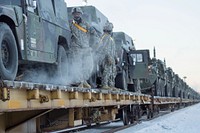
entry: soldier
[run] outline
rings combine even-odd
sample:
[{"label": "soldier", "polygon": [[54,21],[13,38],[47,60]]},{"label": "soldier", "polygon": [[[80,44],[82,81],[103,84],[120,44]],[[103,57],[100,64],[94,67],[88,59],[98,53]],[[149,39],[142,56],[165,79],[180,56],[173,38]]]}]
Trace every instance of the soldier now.
[{"label": "soldier", "polygon": [[[74,7],[71,12],[73,17],[73,19],[71,23],[70,21],[70,26],[72,34],[72,43],[70,51],[71,59],[71,63],[74,64],[72,70],[70,71],[73,76],[77,76],[75,79],[80,81],[80,83],[79,87],[91,88],[91,87],[87,82],[92,73],[93,67],[93,63],[92,52],[89,44],[89,40],[90,34],[95,34],[95,30],[91,27],[84,21],[83,22],[82,15],[83,13],[80,7]],[[75,68],[74,67],[78,68],[77,69],[74,75],[74,72],[73,74]]]},{"label": "soldier", "polygon": [[107,89],[115,88],[115,84],[116,70],[116,65],[115,60],[116,56],[115,49],[115,43],[112,37],[113,24],[109,22],[107,22],[104,27],[103,30],[104,32],[100,41],[99,45],[97,49],[100,56],[99,59],[100,65],[101,63],[102,71],[102,88]]}]

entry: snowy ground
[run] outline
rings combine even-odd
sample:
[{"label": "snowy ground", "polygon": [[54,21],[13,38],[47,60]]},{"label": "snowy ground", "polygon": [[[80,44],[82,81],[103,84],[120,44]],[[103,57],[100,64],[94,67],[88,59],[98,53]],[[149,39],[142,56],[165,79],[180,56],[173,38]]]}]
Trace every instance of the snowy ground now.
[{"label": "snowy ground", "polygon": [[200,133],[200,103],[195,105],[194,105],[171,113],[157,118],[150,121],[142,122],[142,123],[127,129],[117,132],[118,133]]}]

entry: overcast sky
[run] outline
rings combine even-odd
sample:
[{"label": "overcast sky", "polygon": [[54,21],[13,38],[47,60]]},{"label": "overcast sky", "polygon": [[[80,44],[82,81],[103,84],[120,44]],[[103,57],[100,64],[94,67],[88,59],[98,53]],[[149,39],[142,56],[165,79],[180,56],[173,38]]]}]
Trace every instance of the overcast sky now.
[{"label": "overcast sky", "polygon": [[[109,18],[109,19],[114,25],[114,31],[122,31],[126,33],[131,36],[134,40],[136,49],[150,49],[151,55],[153,55],[153,47],[156,46],[156,54],[157,58],[162,59],[166,58],[167,67],[171,67],[175,73],[176,73],[182,78],[186,76],[186,81],[191,87],[200,92],[200,30],[200,0],[120,0],[88,0],[88,5],[93,5]],[[78,6],[83,5],[82,0],[66,0],[68,6]]]}]

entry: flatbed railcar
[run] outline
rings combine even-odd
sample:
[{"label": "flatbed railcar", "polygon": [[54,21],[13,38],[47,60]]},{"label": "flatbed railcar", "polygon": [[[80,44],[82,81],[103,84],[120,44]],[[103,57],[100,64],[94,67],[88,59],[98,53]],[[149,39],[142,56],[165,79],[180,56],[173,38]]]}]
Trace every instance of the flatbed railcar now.
[{"label": "flatbed railcar", "polygon": [[[164,83],[164,70],[152,78],[151,75],[156,75],[153,72],[146,75],[141,80],[141,75],[148,71],[149,62],[150,58],[147,58],[146,62],[142,62],[139,58],[136,61],[134,54],[135,49],[131,37],[123,33],[116,33],[116,36],[121,36],[122,41],[119,40],[119,45],[124,44],[129,50],[125,51],[119,48],[119,55],[123,55],[118,65],[118,74],[117,83],[124,83],[118,84],[121,89],[109,90],[94,88],[91,89],[52,84],[17,81],[7,81],[15,79],[18,64],[21,72],[32,63],[37,63],[56,65],[58,69],[62,65],[61,59],[63,51],[58,49],[68,50],[70,42],[71,33],[66,18],[67,11],[65,5],[64,0],[37,1],[33,0],[18,0],[17,2],[5,0],[1,2],[1,26],[9,30],[16,42],[16,47],[20,51],[15,51],[16,56],[10,53],[15,58],[19,57],[19,65],[18,60],[14,60],[10,65],[14,65],[14,72],[10,71],[12,75],[7,75],[5,69],[0,69],[1,72],[5,72],[4,78],[9,80],[1,80],[0,85],[0,133],[12,133],[43,132],[54,131],[82,125],[86,125],[90,126],[93,123],[98,123],[104,121],[109,121],[114,120],[118,116],[122,118],[125,125],[132,123],[138,119],[142,114],[146,113],[148,118],[153,117],[154,113],[163,108],[168,108],[173,110],[181,106],[185,106],[199,102],[199,95],[178,77],[175,86],[174,93],[170,92],[168,96],[167,90],[173,90],[173,89],[166,89],[166,84],[155,84],[154,79],[159,83]],[[97,14],[95,21],[100,23],[91,23],[100,35],[102,32],[102,27],[107,18],[92,6],[90,7],[85,7],[85,11],[88,8],[94,9],[93,15]],[[145,71],[137,71],[137,61],[142,64]],[[52,36],[57,38],[49,41],[49,31],[51,31]],[[138,85],[139,81],[144,81],[146,77],[147,84]],[[52,49],[47,45],[43,46],[43,41],[46,44],[52,43]],[[34,36],[39,35],[44,31],[46,31],[43,36]],[[40,6],[45,8],[40,10]],[[148,87],[148,92],[144,89]],[[43,26],[39,28],[38,24]],[[158,66],[159,65],[158,60],[156,60]],[[54,30],[59,31],[54,33]],[[6,48],[4,52],[6,55]],[[160,71],[159,67],[157,70]]]},{"label": "flatbed railcar", "polygon": [[[128,117],[130,113],[137,115],[135,112],[136,107],[142,107],[137,111],[142,111],[143,107],[149,108],[152,104],[152,99],[151,95],[146,95],[144,94],[131,92],[123,90],[114,90],[92,89],[65,86],[61,85],[45,84],[26,82],[14,81],[2,81],[0,89],[0,132],[37,132],[52,131],[64,129],[71,127],[83,125],[89,125],[92,123],[98,123],[104,121],[110,121],[115,119],[118,111],[123,110],[128,107],[134,110],[125,110]],[[198,100],[192,99],[183,99],[172,97],[162,97],[158,96],[153,98],[154,102],[153,101],[154,105],[165,105],[172,108],[179,104],[183,104],[188,105],[198,102]],[[129,119],[125,124],[127,124],[131,121],[135,120],[135,117],[131,116],[132,120]],[[127,118],[124,116],[125,120]]]}]

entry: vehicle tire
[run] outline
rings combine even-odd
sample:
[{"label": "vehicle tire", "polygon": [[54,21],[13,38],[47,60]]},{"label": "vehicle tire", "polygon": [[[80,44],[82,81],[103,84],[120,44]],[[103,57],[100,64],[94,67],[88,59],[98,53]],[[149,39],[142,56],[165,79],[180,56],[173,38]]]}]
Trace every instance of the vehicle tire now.
[{"label": "vehicle tire", "polygon": [[67,75],[67,65],[66,61],[67,59],[67,55],[65,50],[63,46],[61,45],[59,45],[58,48],[58,57],[57,61],[58,61],[57,71],[59,79],[64,79]]},{"label": "vehicle tire", "polygon": [[123,69],[122,73],[117,74],[115,82],[115,87],[120,88],[124,90],[127,90],[128,86],[127,88],[128,84],[127,86],[126,75],[126,73]]},{"label": "vehicle tire", "polygon": [[166,84],[165,89],[165,97],[166,97],[170,96],[168,94],[168,86]]},{"label": "vehicle tire", "polygon": [[133,104],[133,106],[131,106],[130,116],[129,117],[131,125],[132,124],[136,121],[137,121],[136,115],[137,116],[136,112],[136,108]]},{"label": "vehicle tire", "polygon": [[135,85],[133,84],[128,84],[128,91],[135,92]]},{"label": "vehicle tire", "polygon": [[16,43],[15,38],[10,28],[7,24],[3,23],[0,23],[0,56],[1,54],[0,63],[0,75],[1,79],[6,80],[13,80],[17,77],[16,76],[18,69],[18,54],[17,47]]},{"label": "vehicle tire", "polygon": [[155,81],[155,96],[161,96],[161,88],[159,87],[160,85],[159,86],[160,83],[158,79]]},{"label": "vehicle tire", "polygon": [[150,119],[150,112],[149,108],[146,108],[147,119]]},{"label": "vehicle tire", "polygon": [[122,117],[123,123],[124,125],[128,125],[129,123],[128,115],[127,108],[126,106],[124,109],[123,107],[122,113]]}]

